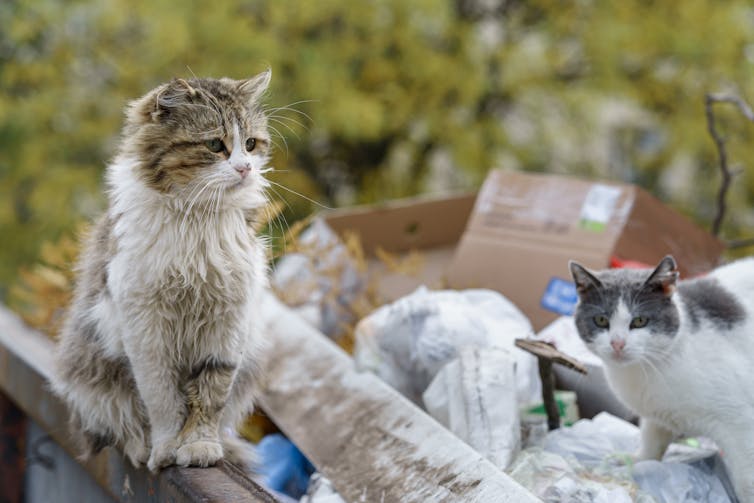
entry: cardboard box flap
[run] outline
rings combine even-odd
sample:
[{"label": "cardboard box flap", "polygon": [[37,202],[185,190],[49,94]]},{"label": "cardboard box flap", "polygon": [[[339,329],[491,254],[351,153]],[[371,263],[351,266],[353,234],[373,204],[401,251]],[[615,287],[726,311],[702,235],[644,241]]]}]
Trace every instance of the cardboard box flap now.
[{"label": "cardboard box flap", "polygon": [[373,255],[378,247],[393,253],[444,246],[455,246],[465,228],[477,195],[465,193],[456,195],[439,197],[426,197],[392,201],[379,205],[331,211],[325,214],[326,222],[339,234],[349,231],[358,233],[366,255]]},{"label": "cardboard box flap", "polygon": [[551,246],[567,243],[576,248],[583,248],[587,253],[598,251],[608,253],[613,249],[634,204],[635,190],[633,186],[590,182],[547,175],[536,175],[496,170],[490,173],[481,190],[467,229],[469,235],[486,235],[503,240],[524,240]]},{"label": "cardboard box flap", "polygon": [[[324,214],[325,221],[342,237],[347,231],[357,234],[367,257],[367,264],[370,276],[378,279],[379,294],[386,300],[393,300],[410,293],[423,284],[431,288],[442,288],[446,285],[445,274],[472,210],[476,195],[466,193],[440,197],[422,197],[388,202],[384,204],[331,211]],[[417,261],[410,271],[401,272],[392,270],[386,263],[374,257],[377,248],[399,255],[400,260],[405,259],[407,252],[417,251]]]}]

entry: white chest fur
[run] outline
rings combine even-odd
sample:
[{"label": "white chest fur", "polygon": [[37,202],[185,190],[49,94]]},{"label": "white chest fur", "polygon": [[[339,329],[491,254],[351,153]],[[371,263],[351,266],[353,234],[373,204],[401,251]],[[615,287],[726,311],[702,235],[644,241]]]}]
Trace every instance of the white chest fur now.
[{"label": "white chest fur", "polygon": [[158,331],[162,337],[176,338],[175,347],[186,347],[193,352],[202,352],[205,340],[240,347],[251,330],[250,313],[256,294],[266,283],[266,260],[262,243],[249,232],[242,209],[235,207],[193,207],[190,214],[182,213],[161,195],[148,190],[134,177],[132,167],[125,162],[111,166],[110,181],[112,187],[110,215],[116,249],[107,269],[108,289],[113,299],[105,299],[98,307],[102,326],[103,332],[115,334],[108,345],[114,354],[122,351],[121,337],[127,334],[120,327],[134,326],[143,331]]}]

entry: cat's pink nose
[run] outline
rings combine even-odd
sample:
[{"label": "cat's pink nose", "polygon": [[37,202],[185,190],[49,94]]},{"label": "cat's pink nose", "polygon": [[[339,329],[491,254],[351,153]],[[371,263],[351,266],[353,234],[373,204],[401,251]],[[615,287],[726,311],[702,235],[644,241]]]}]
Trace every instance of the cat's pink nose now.
[{"label": "cat's pink nose", "polygon": [[236,167],[235,165],[235,170],[240,174],[242,179],[247,177],[251,169],[249,165],[237,165]]},{"label": "cat's pink nose", "polygon": [[610,343],[612,347],[616,353],[620,353],[623,349],[625,346],[625,340],[623,339],[612,339]]}]

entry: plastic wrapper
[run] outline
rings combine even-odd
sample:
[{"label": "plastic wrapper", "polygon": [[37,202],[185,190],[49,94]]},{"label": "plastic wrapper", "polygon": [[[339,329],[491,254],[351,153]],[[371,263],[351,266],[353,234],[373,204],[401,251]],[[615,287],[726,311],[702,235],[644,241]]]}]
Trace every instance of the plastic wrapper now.
[{"label": "plastic wrapper", "polygon": [[520,449],[520,432],[513,359],[509,351],[499,348],[481,348],[466,347],[460,350],[459,356],[445,365],[435,377],[422,396],[426,410],[438,421],[501,469],[506,468]]},{"label": "plastic wrapper", "polygon": [[499,347],[510,351],[516,366],[516,394],[520,404],[540,400],[541,391],[536,358],[514,346],[514,339],[532,334],[531,323],[513,304],[500,294],[491,290],[433,291],[421,287],[411,294],[378,309],[357,324],[355,334],[355,358],[358,368],[371,371],[416,403],[421,404],[421,395],[442,367],[457,356],[462,347]]},{"label": "plastic wrapper", "polygon": [[653,496],[658,503],[688,502],[695,503],[727,503],[731,501],[721,481],[710,473],[689,464],[673,462],[662,462],[650,460],[640,462],[635,465],[633,471],[633,477],[642,489]]},{"label": "plastic wrapper", "polygon": [[559,503],[622,503],[637,502],[648,503],[653,501],[649,496],[642,492],[631,478],[622,473],[613,474],[607,473],[595,473],[585,468],[573,458],[567,459],[561,455],[535,448],[522,451],[508,471],[509,475],[528,489],[536,496],[546,502]]},{"label": "plastic wrapper", "polygon": [[[544,450],[532,449],[523,451],[511,468],[511,475],[546,501],[618,501],[619,495],[610,493],[621,486],[635,501],[679,502],[732,502],[730,487],[725,476],[717,471],[721,467],[715,446],[704,439],[695,446],[672,444],[662,461],[635,461],[634,455],[638,450],[640,442],[639,427],[606,413],[601,413],[592,420],[581,420],[569,428],[563,428],[552,431],[543,439]],[[555,492],[562,500],[552,499]],[[614,500],[603,500],[608,496]]]},{"label": "plastic wrapper", "polygon": [[347,326],[355,321],[353,307],[356,301],[366,288],[367,281],[366,276],[357,260],[352,257],[347,247],[327,224],[322,219],[314,219],[310,225],[298,235],[293,251],[282,256],[274,266],[271,277],[271,285],[277,296],[306,320],[325,334],[332,338],[338,338]]}]

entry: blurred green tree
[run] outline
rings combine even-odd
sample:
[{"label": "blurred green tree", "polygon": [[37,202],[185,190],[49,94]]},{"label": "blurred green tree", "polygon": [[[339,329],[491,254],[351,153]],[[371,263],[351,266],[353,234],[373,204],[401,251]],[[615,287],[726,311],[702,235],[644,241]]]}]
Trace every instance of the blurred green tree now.
[{"label": "blurred green tree", "polygon": [[[219,0],[215,2],[151,0],[6,0],[0,4],[0,233],[3,237],[0,286],[11,282],[19,266],[35,260],[41,242],[71,232],[76,221],[96,215],[103,207],[102,172],[117,143],[124,104],[172,76],[200,75],[246,77],[268,66],[274,70],[270,100],[279,145],[273,161],[276,182],[333,206],[477,186],[491,167],[574,173],[640,183],[706,224],[712,219],[717,178],[714,146],[704,130],[704,93],[734,88],[746,98],[754,66],[754,8],[745,0],[624,1],[620,2],[533,0],[373,0],[367,1]],[[754,177],[743,175],[730,195],[733,211],[725,228],[728,235],[754,230]],[[730,138],[729,153],[752,173],[747,157],[754,131],[731,110],[721,110],[720,125]],[[312,210],[308,201],[276,189],[289,205],[285,218],[296,218]]]}]

